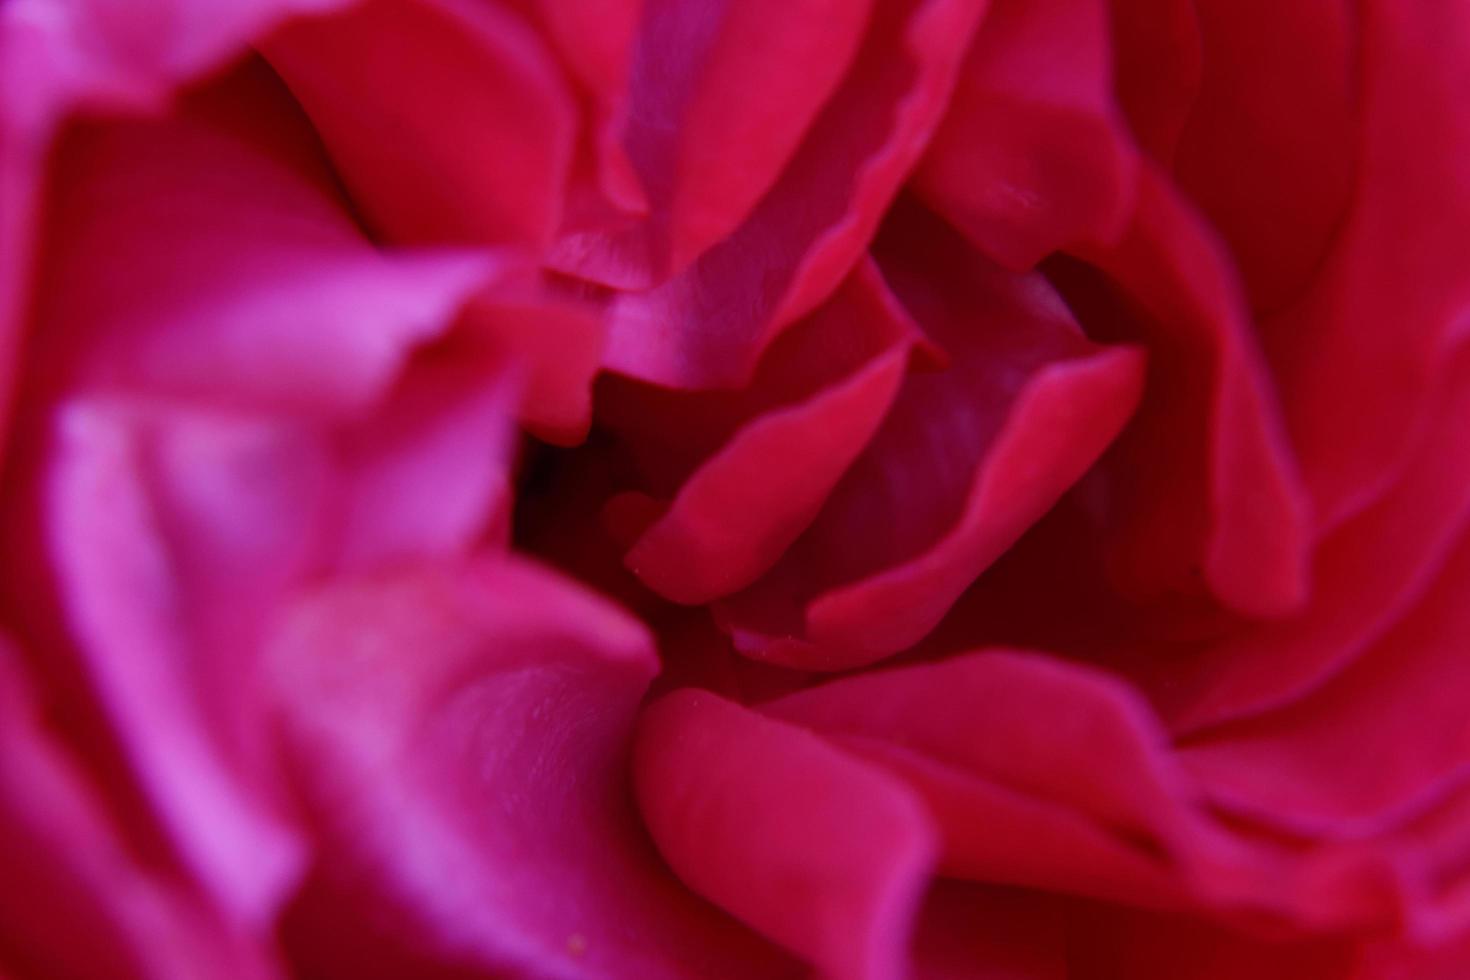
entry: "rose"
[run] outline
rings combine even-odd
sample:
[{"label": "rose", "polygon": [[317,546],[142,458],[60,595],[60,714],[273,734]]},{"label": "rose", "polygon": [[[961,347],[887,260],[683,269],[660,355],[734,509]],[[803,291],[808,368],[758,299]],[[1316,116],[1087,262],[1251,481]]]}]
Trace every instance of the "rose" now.
[{"label": "rose", "polygon": [[[1466,15],[1446,0],[1290,3],[913,0],[712,3],[447,0],[236,4],[9,1],[0,19],[0,365],[12,389],[3,464],[5,658],[0,664],[0,964],[25,976],[194,975],[877,976],[1433,978],[1464,969],[1463,491],[1460,334],[1465,308]],[[539,440],[516,453],[515,423]]]}]

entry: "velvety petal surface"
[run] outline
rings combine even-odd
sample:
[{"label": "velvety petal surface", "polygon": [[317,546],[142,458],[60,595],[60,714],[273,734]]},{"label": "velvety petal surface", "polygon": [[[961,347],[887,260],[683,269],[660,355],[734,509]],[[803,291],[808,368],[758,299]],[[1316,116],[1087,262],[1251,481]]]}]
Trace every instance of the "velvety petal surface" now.
[{"label": "velvety petal surface", "polygon": [[1124,231],[1130,215],[1135,174],[1134,152],[1112,100],[1111,44],[1106,5],[1100,0],[1002,0],[991,5],[963,66],[944,122],[935,135],[914,180],[917,193],[996,261],[1012,269],[1030,269],[1051,253],[1084,241],[1111,241]]},{"label": "velvety petal surface", "polygon": [[932,830],[916,799],[895,780],[829,746],[805,731],[756,714],[707,691],[684,689],[654,702],[640,721],[633,772],[640,809],[660,852],[686,884],[831,976],[843,978],[902,977],[911,922],[920,900],[933,850]]},{"label": "velvety petal surface", "polygon": [[911,374],[873,440],[840,482],[816,520],[766,577],[717,607],[717,614],[743,652],[787,665],[831,670],[866,663],[913,644],[933,627],[961,592],[1089,467],[1130,417],[1142,384],[1143,361],[1136,349],[1099,347],[1084,338],[1058,298],[1039,277],[1008,273],[969,251],[954,231],[916,210],[894,227],[879,252],[880,262],[900,298],[930,338],[951,357],[946,369]]},{"label": "velvety petal surface", "polygon": [[287,923],[287,944],[297,955],[329,975],[381,975],[415,963],[415,975],[461,975],[454,971],[488,970],[556,977],[783,975],[791,967],[779,954],[683,890],[665,871],[638,828],[626,791],[625,754],[638,703],[657,666],[648,635],[634,619],[547,571],[513,559],[485,558],[341,580],[304,597],[287,612],[270,649],[281,728],[316,832],[320,862],[311,887]]},{"label": "velvety petal surface", "polygon": [[816,117],[787,167],[742,225],[676,278],[652,291],[622,295],[613,304],[609,331],[608,367],[634,377],[674,387],[733,387],[747,380],[763,350],[782,328],[808,313],[836,289],[860,256],[940,116],[982,5],[976,0],[883,0],[874,5],[872,23],[844,84]]},{"label": "velvety petal surface", "polygon": [[558,228],[576,140],[576,106],[552,55],[532,25],[506,6],[469,0],[369,0],[335,16],[298,21],[269,40],[264,52],[305,108],[370,225],[393,241],[420,243],[547,243]]}]

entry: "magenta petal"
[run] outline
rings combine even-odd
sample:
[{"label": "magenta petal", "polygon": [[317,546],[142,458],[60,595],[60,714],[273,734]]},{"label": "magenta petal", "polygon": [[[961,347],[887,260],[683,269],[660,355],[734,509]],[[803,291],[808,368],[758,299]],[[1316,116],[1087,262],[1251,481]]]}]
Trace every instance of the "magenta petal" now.
[{"label": "magenta petal", "polygon": [[492,270],[487,259],[464,253],[421,253],[386,257],[365,241],[332,188],[329,173],[316,153],[310,132],[266,70],[255,64],[189,101],[183,110],[165,120],[118,122],[84,128],[64,148],[56,177],[59,187],[38,315],[46,329],[40,336],[52,358],[77,361],[67,373],[88,385],[187,399],[228,409],[329,416],[360,409],[388,386],[408,348],[445,330],[456,312]]},{"label": "magenta petal", "polygon": [[1202,83],[1203,54],[1198,13],[1193,0],[1110,0],[1115,84],[1118,100],[1141,147],[1166,168],[1171,165],[1175,149]]},{"label": "magenta petal", "polygon": [[511,506],[510,476],[515,444],[514,416],[515,386],[505,381],[494,367],[463,360],[444,363],[429,360],[412,366],[374,414],[335,433],[329,451],[338,469],[338,493],[330,501],[336,541],[334,553],[323,560],[340,568],[363,568],[424,555],[450,555],[466,551],[488,530],[508,523]]},{"label": "magenta petal", "polygon": [[924,797],[943,834],[943,867],[947,873],[1096,894],[1157,901],[1174,896],[1189,882],[1175,862],[1197,859],[1208,842],[1187,806],[1184,779],[1171,760],[1162,734],[1143,703],[1115,680],[1044,656],[997,651],[962,655],[933,665],[884,670],[835,681],[762,705],[762,711],[820,733],[901,777]]},{"label": "magenta petal", "polygon": [[267,42],[264,52],[308,112],[355,198],[375,228],[393,241],[420,243],[548,243],[558,225],[575,142],[576,111],[550,53],[530,25],[500,5],[466,0],[369,0],[338,15],[294,23]]},{"label": "magenta petal", "polygon": [[645,7],[631,71],[628,114],[622,141],[649,197],[649,220],[618,233],[592,232],[570,238],[560,245],[556,264],[567,272],[625,288],[649,288],[679,271],[737,227],[776,180],[797,149],[815,117],[842,82],[863,37],[873,0],[749,0],[690,3],[679,0],[649,0]]},{"label": "magenta petal", "polygon": [[1321,541],[1315,557],[1319,571],[1312,601],[1298,616],[1255,628],[1190,657],[1164,657],[1144,667],[1146,685],[1176,731],[1188,732],[1281,706],[1303,696],[1343,670],[1391,628],[1431,587],[1470,520],[1470,455],[1459,448],[1470,425],[1470,372],[1461,367],[1447,372],[1432,423],[1392,492]]},{"label": "magenta petal", "polygon": [[639,726],[635,756],[635,781],[640,809],[661,852],[685,884],[801,956],[829,977],[863,980],[901,977],[911,925],[927,878],[933,844],[929,825],[917,801],[897,782],[797,728],[758,715],[708,692],[686,689],[664,697],[647,709]]},{"label": "magenta petal", "polygon": [[763,350],[781,329],[817,307],[839,284],[856,263],[942,111],[981,5],[975,0],[883,0],[875,6],[873,23],[846,81],[815,120],[789,166],[745,222],[679,277],[649,292],[622,295],[611,313],[608,366],[626,375],[674,387],[732,387],[746,380]]},{"label": "magenta petal", "polygon": [[[771,372],[759,372],[744,401],[754,412],[683,484],[669,507],[638,539],[626,556],[626,565],[659,594],[682,603],[703,603],[745,587],[769,568],[814,518],[830,492],[880,424],[899,388],[917,332],[870,262],[863,263],[830,301],[785,336],[792,342],[771,348]],[[801,399],[760,412],[760,402],[783,395],[793,364],[834,365],[849,359],[848,353],[871,355],[846,374],[808,393],[795,384]]]},{"label": "magenta petal", "polygon": [[216,921],[209,906],[198,904],[181,884],[149,873],[108,824],[105,802],[83,781],[79,770],[46,727],[16,668],[16,657],[0,638],[0,855],[0,942],[6,966],[20,970],[17,976],[113,977],[146,980],[196,976],[226,976],[261,980],[278,974],[268,952]]},{"label": "magenta petal", "polygon": [[1110,569],[1119,587],[1135,598],[1149,599],[1208,591],[1231,608],[1250,615],[1279,615],[1298,607],[1306,597],[1311,526],[1306,493],[1300,484],[1263,360],[1255,344],[1245,308],[1223,248],[1156,167],[1142,168],[1139,201],[1132,228],[1116,248],[1086,250],[1135,305],[1126,311],[1092,308],[1088,297],[1066,288],[1082,322],[1107,336],[1121,335],[1146,340],[1150,353],[1150,380],[1137,419],[1103,468],[1112,502]]},{"label": "magenta petal", "polygon": [[573,446],[585,439],[592,419],[592,384],[601,367],[604,338],[603,314],[598,307],[557,295],[546,286],[492,289],[478,296],[466,309],[454,337],[468,347],[501,358],[522,384],[519,412],[521,422],[537,437],[560,446]]},{"label": "magenta petal", "polygon": [[792,666],[828,670],[866,663],[910,646],[930,630],[964,589],[1032,524],[1097,458],[1131,415],[1142,384],[1144,362],[1137,350],[1101,348],[1083,338],[1062,304],[1039,277],[1017,276],[972,255],[954,233],[931,219],[912,223],[885,246],[883,264],[917,322],[953,359],[945,370],[911,374],[873,440],[835,489],[819,517],[767,576],[717,607],[717,614],[744,653]]},{"label": "magenta petal", "polygon": [[1465,161],[1470,158],[1470,103],[1462,96],[1470,82],[1470,9],[1456,2],[1403,3],[1379,0],[1364,4],[1361,16],[1364,135],[1354,205],[1322,270],[1302,300],[1260,328],[1283,396],[1286,417],[1320,526],[1329,528],[1373,501],[1393,480],[1420,425],[1449,351],[1470,332],[1470,279],[1462,259],[1464,231],[1470,224],[1470,185],[1464,178]]},{"label": "magenta petal", "polygon": [[1136,165],[1130,139],[1112,103],[1107,13],[1103,0],[1007,0],[992,4],[963,67],[944,124],[939,128],[916,176],[916,191],[991,257],[1011,269],[1029,269],[1050,253],[1081,242],[1112,241],[1124,231],[1130,214]]},{"label": "magenta petal", "polygon": [[321,861],[307,905],[296,913],[304,928],[287,936],[294,953],[330,973],[352,976],[381,971],[383,950],[440,968],[568,977],[772,976],[783,962],[768,947],[682,890],[661,868],[638,828],[626,794],[625,755],[635,711],[657,664],[647,632],[629,616],[550,573],[519,561],[487,559],[420,566],[328,584],[290,608],[270,649],[279,713],[289,753],[317,830]]},{"label": "magenta petal", "polygon": [[[269,428],[205,424],[179,429],[171,441],[143,419],[104,404],[80,402],[59,409],[43,519],[66,618],[91,683],[137,780],[181,859],[232,914],[264,922],[301,869],[305,845],[267,782],[249,647],[263,608],[305,559],[311,531],[296,503],[319,479],[300,440],[278,443]],[[217,520],[213,540],[199,535],[212,509]],[[170,467],[182,480],[168,480]],[[214,467],[223,458],[235,465]]]}]

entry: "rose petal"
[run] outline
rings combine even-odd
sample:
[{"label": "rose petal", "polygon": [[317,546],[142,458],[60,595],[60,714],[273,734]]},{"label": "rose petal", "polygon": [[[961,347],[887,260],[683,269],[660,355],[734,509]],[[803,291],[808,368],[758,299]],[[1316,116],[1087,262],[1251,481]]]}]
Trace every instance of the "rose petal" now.
[{"label": "rose petal", "polygon": [[1130,215],[1136,167],[1131,142],[1112,103],[1108,13],[1101,0],[1049,0],[1043,3],[1006,0],[992,4],[963,66],[950,107],[914,179],[918,194],[997,262],[1016,270],[1032,269],[1044,256],[1080,241],[1113,241],[1124,231]]},{"label": "rose petal", "polygon": [[1470,639],[1470,610],[1462,600],[1470,575],[1470,539],[1461,538],[1449,562],[1417,607],[1357,661],[1307,699],[1275,713],[1227,727],[1192,741],[1183,758],[1216,800],[1304,834],[1361,835],[1422,804],[1451,780],[1463,781],[1470,776],[1470,697],[1463,679],[1463,652]]},{"label": "rose petal", "polygon": [[180,977],[220,975],[263,979],[282,974],[265,949],[214,920],[211,910],[166,879],[149,874],[108,824],[105,804],[89,787],[58,741],[51,735],[18,670],[15,656],[0,638],[0,867],[5,887],[0,889],[0,939],[6,966],[18,970],[16,976],[118,977],[157,980]]},{"label": "rose petal", "polygon": [[1352,5],[1339,0],[1306,0],[1285,5],[1262,0],[1209,0],[1196,4],[1203,47],[1201,84],[1174,158],[1174,174],[1181,187],[1229,244],[1255,311],[1278,309],[1300,293],[1326,254],[1350,201],[1358,142],[1356,110],[1356,36]]},{"label": "rose petal", "polygon": [[1452,1],[1405,5],[1391,2],[1368,2],[1361,13],[1364,133],[1354,206],[1311,290],[1295,306],[1260,326],[1284,401],[1286,418],[1320,527],[1329,528],[1372,502],[1396,477],[1417,428],[1425,424],[1428,401],[1451,348],[1470,331],[1470,280],[1459,257],[1464,228],[1470,223],[1470,187],[1463,178],[1462,161],[1470,157],[1470,109],[1462,95],[1470,79],[1470,10]]},{"label": "rose petal", "polygon": [[1173,655],[1142,665],[1140,676],[1176,731],[1189,732],[1285,705],[1313,691],[1352,663],[1418,602],[1435,581],[1470,518],[1470,455],[1458,450],[1470,421],[1470,372],[1462,365],[1448,371],[1431,427],[1392,492],[1324,539],[1314,558],[1320,570],[1311,603],[1300,615],[1210,645],[1204,652],[1190,656]]},{"label": "rose petal", "polygon": [[1184,0],[1110,0],[1115,86],[1119,102],[1142,149],[1163,166],[1169,167],[1202,82],[1203,56],[1199,19],[1195,3]]},{"label": "rose petal", "polygon": [[264,52],[310,115],[354,197],[376,229],[393,241],[420,243],[548,243],[558,226],[576,136],[575,108],[550,55],[530,25],[501,6],[465,0],[369,0],[337,16],[293,23],[265,43]]},{"label": "rose petal", "polygon": [[854,265],[939,117],[981,6],[976,0],[883,0],[875,6],[872,26],[846,81],[816,119],[784,173],[742,225],[680,276],[650,292],[623,295],[612,305],[607,366],[628,375],[672,387],[734,387],[746,380],[763,350],[782,328],[811,311],[837,287]]},{"label": "rose petal", "polygon": [[[1175,899],[1191,873],[1177,862],[1195,862],[1209,839],[1185,804],[1183,781],[1148,710],[1114,679],[1038,655],[995,651],[958,656],[932,665],[884,670],[830,682],[763,705],[761,711],[820,733],[897,774],[923,795],[944,836],[943,866],[948,874],[1128,898]],[[1107,757],[1110,765],[1098,768],[1088,760]]]},{"label": "rose petal", "polygon": [[[682,484],[668,509],[639,538],[627,554],[626,563],[650,588],[675,601],[698,605],[748,585],[771,566],[811,522],[832,489],[877,429],[899,388],[917,330],[887,289],[871,262],[859,266],[842,289],[803,324],[793,328],[769,352],[768,365],[738,399],[743,405],[720,405],[721,412],[750,410],[750,418]],[[823,375],[856,359],[849,373],[807,392],[795,366],[809,364]],[[764,404],[800,393],[800,400],[763,411]],[[675,411],[698,411],[697,396],[685,400]]]},{"label": "rose petal", "polygon": [[792,666],[830,670],[869,662],[913,644],[934,626],[961,592],[1091,465],[1131,414],[1142,382],[1142,359],[1135,350],[1099,348],[1082,337],[1059,300],[1038,277],[1017,277],[972,254],[953,231],[922,216],[898,227],[879,254],[901,298],[928,334],[953,357],[945,371],[910,375],[878,433],[833,492],[820,516],[767,576],[717,607],[717,614],[744,653]]},{"label": "rose petal", "polygon": [[798,954],[827,975],[844,978],[900,977],[911,918],[917,909],[931,856],[931,830],[916,800],[891,778],[829,747],[802,730],[759,716],[708,692],[685,689],[662,698],[644,713],[637,736],[634,776],[640,808],[657,845],[677,874],[692,888]]},{"label": "rose petal", "polygon": [[629,109],[623,142],[650,200],[650,219],[618,233],[591,232],[562,241],[553,260],[559,269],[622,288],[650,288],[679,271],[737,227],[781,174],[819,112],[842,82],[862,40],[873,0],[747,0],[736,2],[688,3],[677,0],[649,0],[645,7],[630,78]]},{"label": "rose petal", "polygon": [[649,638],[637,621],[555,576],[513,559],[487,559],[417,567],[325,585],[289,610],[271,646],[274,686],[288,750],[318,831],[321,859],[311,892],[287,924],[287,943],[303,961],[337,976],[381,969],[385,955],[435,967],[415,975],[458,969],[560,976],[777,976],[783,962],[773,951],[687,894],[663,871],[636,826],[627,797],[623,765],[634,713],[656,665]]},{"label": "rose petal", "polygon": [[1090,296],[1068,268],[1053,270],[1084,326],[1096,336],[1146,340],[1151,355],[1150,383],[1136,421],[1104,466],[1113,538],[1110,565],[1116,585],[1137,600],[1208,592],[1230,608],[1249,615],[1282,615],[1306,599],[1310,517],[1268,381],[1229,263],[1209,231],[1155,167],[1140,170],[1139,202],[1132,227],[1117,248],[1084,250],[1136,306],[1119,308],[1117,300]]},{"label": "rose petal", "polygon": [[253,64],[195,97],[176,115],[157,121],[112,122],[77,130],[63,149],[53,179],[61,190],[49,221],[51,234],[37,315],[46,347],[36,360],[95,387],[117,388],[246,410],[329,416],[360,409],[388,385],[407,348],[444,330],[460,306],[493,270],[488,260],[465,253],[420,253],[386,257],[365,242],[334,192],[307,128],[267,70]]},{"label": "rose petal", "polygon": [[913,976],[918,980],[1070,980],[1062,904],[1042,896],[951,882],[937,882],[926,897],[915,940]]}]

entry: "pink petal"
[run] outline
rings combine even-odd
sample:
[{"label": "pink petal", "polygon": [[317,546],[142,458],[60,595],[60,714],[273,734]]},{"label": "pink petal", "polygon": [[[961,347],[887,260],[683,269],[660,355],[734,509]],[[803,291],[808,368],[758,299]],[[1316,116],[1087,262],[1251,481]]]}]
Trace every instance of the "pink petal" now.
[{"label": "pink petal", "polygon": [[773,951],[681,890],[660,867],[637,827],[626,793],[625,756],[635,710],[657,665],[645,629],[615,608],[546,572],[510,559],[488,559],[414,567],[325,585],[290,609],[271,647],[274,687],[287,748],[318,832],[321,861],[311,889],[287,925],[287,942],[299,960],[339,976],[379,972],[396,956],[421,966],[543,976],[777,976],[783,961]]},{"label": "pink petal", "polygon": [[1102,0],[1007,0],[992,5],[965,62],[947,114],[916,175],[916,191],[991,257],[1011,269],[1029,269],[1052,252],[1083,241],[1112,241],[1124,232],[1131,211],[1135,165],[1132,145],[1112,104],[1107,12]]},{"label": "pink petal", "polygon": [[[739,396],[740,405],[720,408],[751,411],[750,417],[684,482],[670,506],[638,539],[626,556],[627,565],[653,590],[677,602],[699,604],[739,590],[769,568],[814,518],[834,486],[877,429],[898,390],[917,331],[886,288],[874,264],[861,264],[835,297],[771,348],[751,386]],[[810,365],[824,373],[848,360],[858,360],[849,373],[809,392],[793,375],[797,365]],[[763,411],[762,403],[794,395],[800,399]],[[676,409],[685,413],[699,406],[691,397]]]},{"label": "pink petal", "polygon": [[310,115],[339,170],[374,228],[393,241],[421,243],[547,243],[558,226],[576,135],[575,107],[551,56],[531,26],[499,5],[465,0],[370,0],[336,16],[294,23],[265,43],[264,52]]},{"label": "pink petal", "polygon": [[[42,521],[67,620],[89,676],[134,775],[186,867],[234,914],[259,922],[267,918],[301,869],[304,846],[278,798],[262,781],[263,751],[250,672],[244,669],[251,630],[260,627],[250,618],[303,560],[310,527],[291,506],[299,488],[290,476],[310,481],[314,474],[293,459],[300,445],[280,446],[257,430],[200,427],[173,444],[191,464],[180,472],[192,485],[176,486],[172,512],[155,499],[150,477],[153,432],[125,412],[83,401],[60,409]],[[248,503],[251,508],[229,507],[216,540],[201,542],[191,533],[199,528],[177,520],[226,503]],[[236,457],[235,473],[210,467],[216,454]],[[254,488],[258,500],[227,497]]]},{"label": "pink petal", "polygon": [[[1211,843],[1186,805],[1183,777],[1176,770],[1154,720],[1139,700],[1113,679],[1039,655],[995,651],[958,656],[932,665],[884,670],[831,682],[763,705],[761,711],[814,730],[894,773],[923,795],[944,836],[942,866],[948,874],[1124,898],[1177,901],[1190,871],[1173,863],[1195,861]],[[1091,764],[1097,757],[1110,760],[1105,768]]]},{"label": "pink petal", "polygon": [[537,437],[560,446],[572,446],[584,441],[591,423],[593,382],[601,367],[604,338],[603,316],[598,307],[562,296],[543,284],[518,288],[508,285],[481,293],[466,309],[453,339],[462,342],[460,357],[474,351],[500,358],[517,374],[523,389],[518,409],[521,422]]},{"label": "pink petal", "polygon": [[1279,615],[1299,606],[1305,598],[1310,527],[1306,501],[1241,298],[1224,253],[1198,217],[1152,166],[1143,168],[1135,223],[1117,248],[1088,252],[1133,305],[1120,307],[1117,300],[1089,298],[1063,270],[1064,291],[1088,329],[1102,336],[1140,337],[1150,345],[1151,381],[1134,424],[1105,466],[1113,529],[1111,568],[1116,584],[1133,598],[1148,599],[1207,591],[1230,608],[1251,615]]},{"label": "pink petal", "polygon": [[971,254],[954,233],[931,219],[913,218],[880,252],[898,293],[923,328],[954,360],[944,371],[911,375],[874,439],[834,490],[820,516],[767,576],[716,609],[744,653],[792,666],[830,670],[869,662],[913,644],[933,627],[963,590],[1092,464],[1131,414],[1142,382],[1142,359],[1135,350],[1100,348],[1084,339],[1058,299],[1038,277],[1017,277]]},{"label": "pink petal", "polygon": [[1470,330],[1470,280],[1461,257],[1464,230],[1470,223],[1470,187],[1464,179],[1464,161],[1470,158],[1470,108],[1463,96],[1470,77],[1470,9],[1451,1],[1404,5],[1390,1],[1366,3],[1361,16],[1364,133],[1354,206],[1311,290],[1289,310],[1261,325],[1264,341],[1283,394],[1287,421],[1320,526],[1329,528],[1370,503],[1395,479],[1417,428],[1425,424],[1429,397],[1450,351]]},{"label": "pink petal", "polygon": [[338,467],[338,487],[329,504],[335,516],[336,551],[327,561],[338,567],[364,568],[422,555],[453,554],[466,551],[489,530],[509,524],[511,504],[510,472],[515,450],[514,386],[500,380],[495,366],[459,359],[425,360],[413,366],[373,415],[333,434],[332,454]]},{"label": "pink petal", "polygon": [[0,895],[0,938],[6,966],[18,969],[17,976],[118,977],[163,980],[180,977],[224,976],[265,979],[280,973],[264,947],[225,927],[176,882],[148,873],[108,823],[105,803],[86,785],[77,766],[46,727],[41,712],[26,689],[10,647],[0,639],[0,869],[4,875]]},{"label": "pink petal", "polygon": [[692,888],[799,955],[827,975],[840,978],[900,977],[912,914],[916,912],[931,857],[931,831],[917,801],[895,781],[796,728],[757,715],[707,692],[686,689],[664,697],[645,712],[638,731],[634,774],[640,808],[659,849],[676,873]]},{"label": "pink petal", "polygon": [[673,387],[732,387],[746,380],[763,350],[782,328],[811,311],[835,289],[856,262],[939,117],[981,6],[976,0],[884,0],[875,6],[872,26],[845,83],[817,117],[783,175],[740,227],[676,279],[647,293],[626,294],[613,303],[607,366],[631,376]]},{"label": "pink petal", "polygon": [[91,385],[187,399],[228,408],[330,416],[359,409],[383,391],[409,347],[439,333],[492,269],[486,259],[467,254],[429,253],[387,257],[365,242],[330,185],[330,174],[316,154],[309,129],[265,69],[252,65],[190,100],[178,114],[162,120],[107,123],[79,130],[64,148],[54,178],[62,192],[50,219],[51,233],[38,316],[56,361],[76,359],[65,371]]},{"label": "pink petal", "polygon": [[647,221],[615,233],[591,232],[561,242],[555,263],[568,272],[625,288],[649,288],[680,271],[741,224],[795,154],[812,123],[841,84],[863,38],[873,0],[719,0],[691,3],[680,0],[647,0],[635,50],[623,143],[648,195],[651,212]]}]

